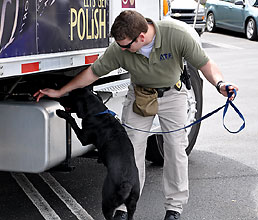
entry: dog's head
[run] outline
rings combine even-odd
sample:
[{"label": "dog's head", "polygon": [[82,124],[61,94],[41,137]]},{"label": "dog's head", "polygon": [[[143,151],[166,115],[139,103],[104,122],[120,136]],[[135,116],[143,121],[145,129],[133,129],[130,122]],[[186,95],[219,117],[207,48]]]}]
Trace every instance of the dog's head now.
[{"label": "dog's head", "polygon": [[78,118],[85,118],[99,113],[106,110],[107,108],[103,103],[101,97],[96,94],[94,94],[91,90],[83,88],[84,89],[77,89],[71,92],[70,92],[68,96],[61,97],[59,101],[61,105],[65,108],[67,112],[72,113],[76,113]]}]

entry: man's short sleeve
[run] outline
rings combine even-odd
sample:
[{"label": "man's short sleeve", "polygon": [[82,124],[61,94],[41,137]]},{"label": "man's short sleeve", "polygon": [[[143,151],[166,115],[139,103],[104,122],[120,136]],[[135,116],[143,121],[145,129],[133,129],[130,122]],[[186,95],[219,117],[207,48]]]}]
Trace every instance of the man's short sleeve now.
[{"label": "man's short sleeve", "polygon": [[119,68],[120,66],[118,57],[120,56],[118,55],[120,51],[118,49],[120,48],[117,48],[115,43],[112,43],[106,50],[102,56],[92,64],[92,70],[95,75],[99,77],[100,77],[107,74],[112,71]]},{"label": "man's short sleeve", "polygon": [[195,39],[194,39],[188,32],[183,35],[181,43],[184,45],[182,45],[183,49],[183,57],[196,68],[199,69],[203,66],[209,61],[209,57],[208,56],[203,49]]}]

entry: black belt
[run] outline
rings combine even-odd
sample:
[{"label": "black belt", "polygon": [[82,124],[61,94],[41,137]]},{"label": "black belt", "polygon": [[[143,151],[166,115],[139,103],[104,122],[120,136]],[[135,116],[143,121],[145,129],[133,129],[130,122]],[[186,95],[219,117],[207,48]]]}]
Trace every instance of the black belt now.
[{"label": "black belt", "polygon": [[171,89],[171,87],[165,87],[161,88],[155,88],[156,92],[157,91],[159,99],[161,97],[163,97],[164,93],[165,92]]},{"label": "black belt", "polygon": [[[157,91],[159,99],[161,97],[163,97],[164,93],[165,92],[171,89],[171,87],[164,87],[160,88],[155,88],[156,92]],[[174,88],[178,91],[180,91],[182,86],[182,83],[180,79],[174,86]]]}]

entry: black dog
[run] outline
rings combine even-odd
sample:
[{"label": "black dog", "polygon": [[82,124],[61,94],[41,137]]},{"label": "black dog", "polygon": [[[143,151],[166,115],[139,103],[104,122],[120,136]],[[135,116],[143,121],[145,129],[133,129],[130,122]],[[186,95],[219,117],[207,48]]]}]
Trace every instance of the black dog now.
[{"label": "black dog", "polygon": [[103,103],[100,98],[87,89],[77,89],[70,93],[69,96],[60,98],[60,104],[64,106],[69,112],[73,112],[77,114],[78,118],[82,118],[82,129],[79,128],[74,118],[68,113],[62,110],[57,110],[57,115],[62,118],[68,121],[75,132],[82,145],[94,144],[98,150],[100,158],[107,168],[107,175],[104,182],[102,192],[102,212],[107,220],[112,220],[114,211],[120,204],[126,204],[129,220],[133,219],[133,215],[135,211],[140,189],[139,184],[138,170],[135,163],[134,152],[132,144],[127,135],[126,131],[117,119],[111,114],[104,112],[108,109]]}]

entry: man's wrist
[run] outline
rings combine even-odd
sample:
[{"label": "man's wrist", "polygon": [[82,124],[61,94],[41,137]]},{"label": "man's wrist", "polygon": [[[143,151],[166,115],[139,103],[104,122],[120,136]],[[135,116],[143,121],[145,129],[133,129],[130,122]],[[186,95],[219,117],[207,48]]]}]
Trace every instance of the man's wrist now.
[{"label": "man's wrist", "polygon": [[61,97],[70,92],[68,91],[67,90],[65,87],[60,88],[62,89],[57,90],[59,98],[60,97]]},{"label": "man's wrist", "polygon": [[221,80],[217,82],[216,86],[215,86],[218,92],[221,93],[220,89],[222,84],[226,82],[223,81]]}]

